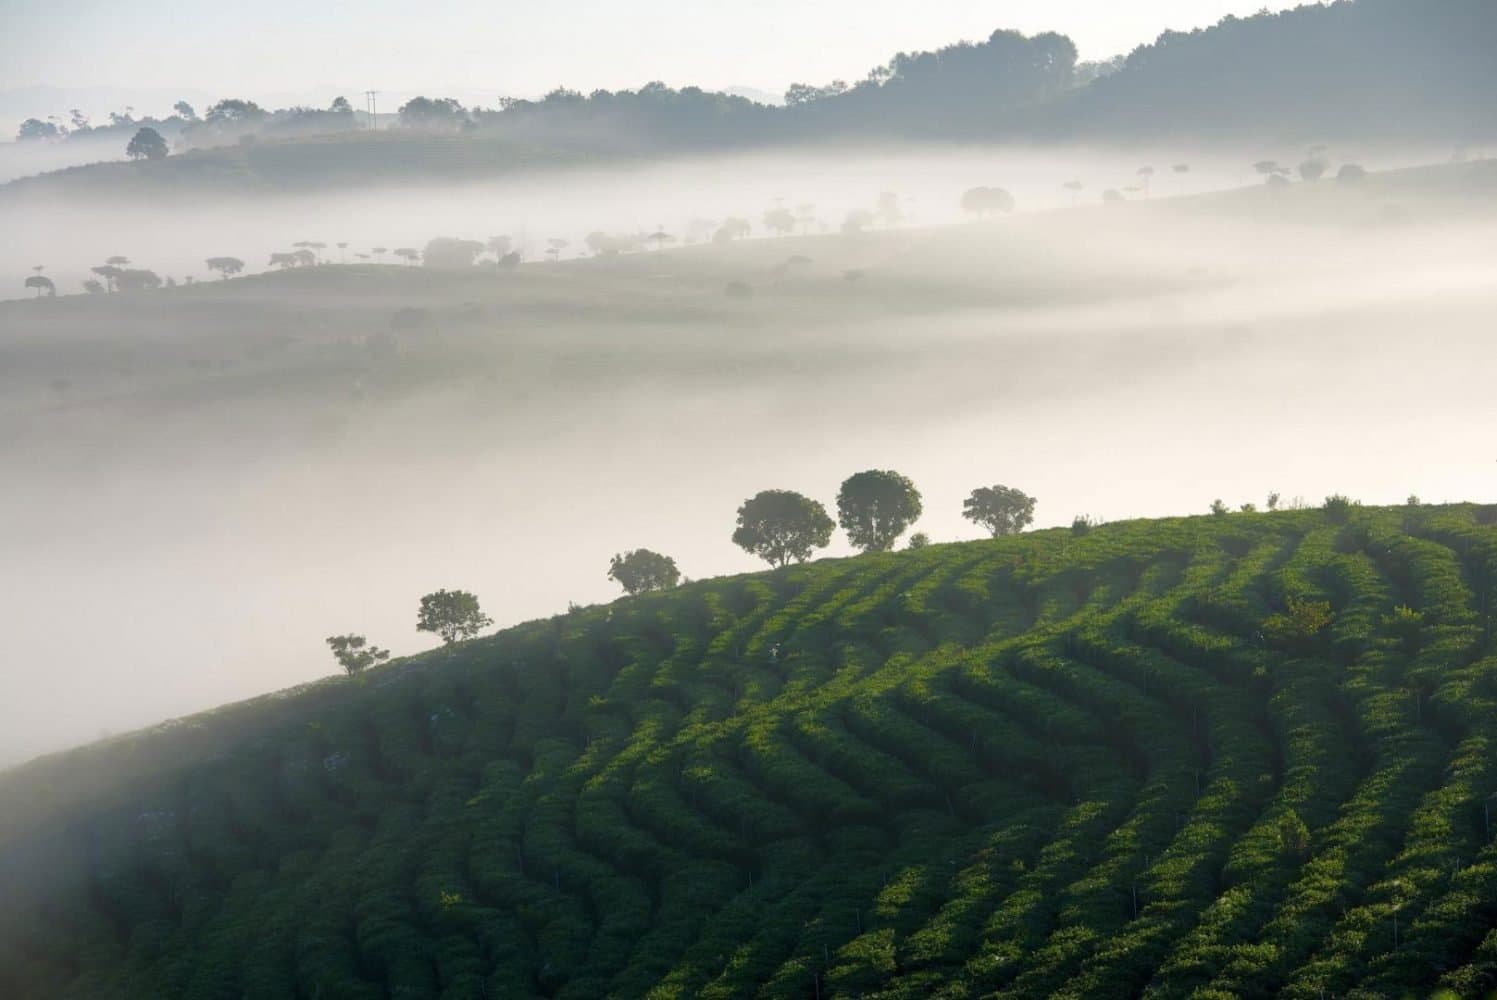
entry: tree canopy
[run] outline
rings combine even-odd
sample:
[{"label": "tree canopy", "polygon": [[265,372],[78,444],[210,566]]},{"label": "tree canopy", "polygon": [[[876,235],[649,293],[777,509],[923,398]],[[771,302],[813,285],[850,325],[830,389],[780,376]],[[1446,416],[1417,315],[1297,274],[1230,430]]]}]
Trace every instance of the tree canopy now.
[{"label": "tree canopy", "polygon": [[482,611],[475,595],[465,591],[443,589],[422,597],[418,614],[417,631],[435,633],[448,645],[473,637],[494,623]]},{"label": "tree canopy", "polygon": [[988,530],[994,538],[1019,533],[1033,521],[1036,500],[1019,490],[1001,485],[982,487],[974,490],[964,503],[963,516]]},{"label": "tree canopy", "polygon": [[853,546],[864,551],[887,551],[922,513],[921,495],[910,479],[896,472],[884,470],[871,470],[855,474],[843,482],[837,498],[838,521]]},{"label": "tree canopy", "polygon": [[389,651],[369,644],[364,636],[360,635],[347,634],[338,636],[328,637],[326,641],[338,662],[348,675],[352,676],[389,659],[390,655]]},{"label": "tree canopy", "polygon": [[806,561],[815,549],[828,546],[835,525],[822,504],[796,492],[781,490],[761,491],[745,502],[738,510],[737,527],[732,537],[733,542],[744,550],[765,560],[773,567],[782,567],[793,561]]},{"label": "tree canopy", "polygon": [[208,258],[205,262],[208,269],[219,272],[224,280],[243,271],[245,264],[241,259],[229,256]]},{"label": "tree canopy", "polygon": [[156,129],[149,127],[141,127],[127,145],[126,152],[133,159],[159,160],[165,158],[169,151],[166,141]]},{"label": "tree canopy", "polygon": [[681,575],[675,562],[671,557],[646,549],[638,549],[612,558],[607,577],[620,584],[628,594],[635,595],[646,592],[669,589],[679,585]]}]

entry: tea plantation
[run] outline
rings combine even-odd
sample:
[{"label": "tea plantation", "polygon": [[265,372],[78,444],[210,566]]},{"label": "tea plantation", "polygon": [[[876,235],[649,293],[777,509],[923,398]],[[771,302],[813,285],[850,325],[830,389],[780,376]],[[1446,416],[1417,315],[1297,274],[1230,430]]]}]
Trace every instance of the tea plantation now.
[{"label": "tea plantation", "polygon": [[572,613],[389,666],[34,763],[0,777],[0,996],[104,998],[891,997],[1322,997],[1485,996],[1497,986],[1497,660],[1490,617],[1497,574],[1497,509],[1457,506],[1256,513],[1128,523],[838,560],[707,582]]}]

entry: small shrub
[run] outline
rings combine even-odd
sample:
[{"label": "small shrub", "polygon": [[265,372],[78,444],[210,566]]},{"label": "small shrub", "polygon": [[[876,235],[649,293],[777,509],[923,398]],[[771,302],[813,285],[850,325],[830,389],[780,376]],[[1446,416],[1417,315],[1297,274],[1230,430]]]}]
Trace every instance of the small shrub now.
[{"label": "small shrub", "polygon": [[1227,505],[1221,499],[1217,499],[1212,502],[1210,509],[1211,514],[1215,516],[1225,516],[1229,511]]},{"label": "small shrub", "polygon": [[1412,608],[1400,605],[1382,618],[1381,623],[1384,630],[1397,641],[1401,649],[1409,653],[1417,651],[1424,628],[1425,618],[1423,613]]},{"label": "small shrub", "polygon": [[1072,535],[1078,537],[1087,535],[1096,525],[1093,519],[1088,515],[1077,515],[1073,520],[1071,527],[1071,531]]},{"label": "small shrub", "polygon": [[1265,621],[1263,630],[1265,637],[1271,641],[1289,644],[1302,644],[1312,641],[1321,634],[1332,621],[1333,617],[1329,602],[1307,600],[1289,597],[1285,611],[1271,615]]},{"label": "small shrub", "polygon": [[926,548],[931,544],[931,540],[927,534],[923,532],[916,532],[910,536],[907,545],[908,550],[918,550]]},{"label": "small shrub", "polygon": [[1281,816],[1278,823],[1278,835],[1280,851],[1286,858],[1301,862],[1308,857],[1310,852],[1310,832],[1307,826],[1294,810],[1290,809]]},{"label": "small shrub", "polygon": [[1329,522],[1336,524],[1344,523],[1349,519],[1355,504],[1350,498],[1340,494],[1333,494],[1326,498],[1322,508]]}]

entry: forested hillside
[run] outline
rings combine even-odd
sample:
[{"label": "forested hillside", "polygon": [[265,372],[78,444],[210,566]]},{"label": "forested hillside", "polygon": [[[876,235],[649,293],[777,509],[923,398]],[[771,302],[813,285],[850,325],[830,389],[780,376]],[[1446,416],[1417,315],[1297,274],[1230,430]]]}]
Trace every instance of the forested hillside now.
[{"label": "forested hillside", "polygon": [[11,997],[942,997],[1400,996],[1444,986],[1475,997],[1497,985],[1497,860],[1488,808],[1497,785],[1497,668],[1489,617],[1497,558],[1497,508],[1307,509],[1139,522],[831,561],[703,583],[560,616],[385,668],[31,764],[0,779],[0,995]]},{"label": "forested hillside", "polygon": [[[627,161],[696,153],[836,142],[1121,142],[1189,138],[1195,144],[1273,142],[1417,142],[1479,147],[1495,137],[1488,97],[1497,86],[1497,7],[1487,0],[1342,0],[1225,19],[1206,29],[1172,32],[1104,63],[1083,63],[1071,38],[1050,31],[1030,36],[1000,28],[984,39],[894,55],[859,79],[792,84],[781,107],[694,87],[647,82],[632,90],[581,92],[561,86],[539,99],[502,98],[496,107],[464,107],[448,97],[418,97],[400,108],[397,127],[376,134],[358,130],[351,110],[281,109],[273,114],[234,97],[210,108],[206,122],[151,122],[183,138],[177,155],[140,163],[93,164],[0,185],[0,195],[158,193],[295,190],[414,179],[459,183],[525,169],[548,170],[603,156]],[[98,128],[68,137],[97,141]]]}]

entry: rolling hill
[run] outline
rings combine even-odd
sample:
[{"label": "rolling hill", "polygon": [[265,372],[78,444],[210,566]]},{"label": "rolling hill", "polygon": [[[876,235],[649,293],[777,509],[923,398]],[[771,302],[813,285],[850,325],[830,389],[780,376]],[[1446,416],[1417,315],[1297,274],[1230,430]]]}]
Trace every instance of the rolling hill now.
[{"label": "rolling hill", "polygon": [[704,582],[535,622],[453,648],[42,760],[0,776],[0,994],[9,997],[256,997],[1176,997],[1482,995],[1497,985],[1497,854],[1487,807],[1497,789],[1497,667],[1490,614],[1497,569],[1497,508],[1464,506],[1288,511],[1135,522],[838,560]]}]

